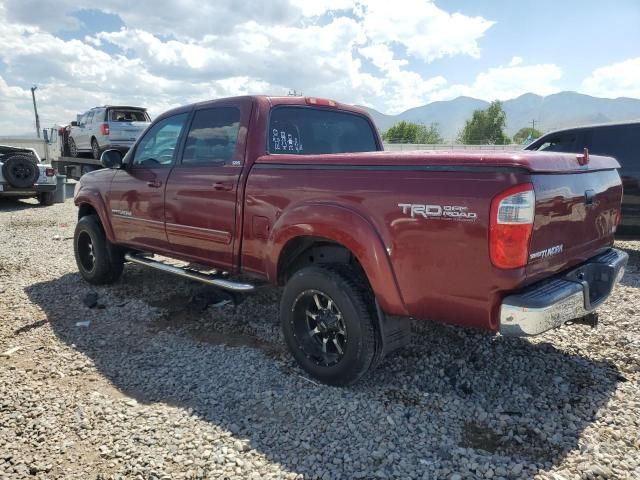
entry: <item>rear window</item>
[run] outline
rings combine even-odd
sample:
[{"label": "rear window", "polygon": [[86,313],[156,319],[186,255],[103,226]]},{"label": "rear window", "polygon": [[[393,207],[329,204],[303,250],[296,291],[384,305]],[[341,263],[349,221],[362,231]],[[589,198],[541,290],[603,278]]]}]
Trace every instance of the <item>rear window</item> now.
[{"label": "rear window", "polygon": [[374,151],[378,150],[373,128],[366,118],[356,114],[340,111],[307,107],[276,107],[271,111],[269,134],[269,152],[275,154],[291,154],[306,155]]},{"label": "rear window", "polygon": [[134,121],[139,122],[146,122],[150,121],[150,120],[146,112],[141,110],[119,109],[110,110],[110,121],[117,122],[130,122]]}]

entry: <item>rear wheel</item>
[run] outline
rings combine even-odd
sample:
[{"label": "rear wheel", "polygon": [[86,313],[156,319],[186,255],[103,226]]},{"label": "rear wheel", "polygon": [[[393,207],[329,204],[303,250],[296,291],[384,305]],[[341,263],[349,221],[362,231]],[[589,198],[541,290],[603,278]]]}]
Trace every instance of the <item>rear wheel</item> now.
[{"label": "rear wheel", "polygon": [[347,385],[355,382],[365,375],[372,365],[375,354],[374,310],[370,302],[365,281],[357,271],[346,265],[329,265],[306,267],[295,273],[288,281],[282,298],[280,312],[283,335],[290,351],[302,368],[315,378],[325,383],[335,385]]},{"label": "rear wheel", "polygon": [[109,242],[96,215],[88,215],[79,220],[75,230],[74,239],[74,249],[76,262],[81,276],[88,282],[94,284],[106,284],[115,282],[122,274],[124,263],[122,250]]},{"label": "rear wheel", "polygon": [[95,159],[99,159],[101,154],[101,150],[99,145],[96,139],[94,137],[91,142],[92,153],[92,157]]},{"label": "rear wheel", "polygon": [[70,156],[76,158],[80,155],[79,154],[76,143],[72,137],[68,137],[68,145]]},{"label": "rear wheel", "polygon": [[42,192],[37,195],[38,202],[42,205],[47,206],[53,205],[55,196],[55,192]]}]

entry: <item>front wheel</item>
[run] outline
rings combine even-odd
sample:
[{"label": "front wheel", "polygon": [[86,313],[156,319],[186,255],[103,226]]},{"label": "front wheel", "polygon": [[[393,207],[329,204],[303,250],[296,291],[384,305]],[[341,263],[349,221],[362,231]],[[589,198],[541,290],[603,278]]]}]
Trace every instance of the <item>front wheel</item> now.
[{"label": "front wheel", "polygon": [[112,245],[107,239],[101,224],[96,215],[88,215],[79,220],[74,233],[74,249],[76,262],[81,276],[88,282],[92,284],[108,284],[117,281],[123,272],[124,260],[121,249]]},{"label": "front wheel", "polygon": [[280,312],[283,335],[290,351],[301,367],[313,377],[325,383],[333,385],[347,385],[355,382],[365,375],[372,365],[375,353],[374,311],[366,285],[366,281],[356,270],[344,265],[324,265],[304,268],[295,273],[286,284],[281,303]]}]

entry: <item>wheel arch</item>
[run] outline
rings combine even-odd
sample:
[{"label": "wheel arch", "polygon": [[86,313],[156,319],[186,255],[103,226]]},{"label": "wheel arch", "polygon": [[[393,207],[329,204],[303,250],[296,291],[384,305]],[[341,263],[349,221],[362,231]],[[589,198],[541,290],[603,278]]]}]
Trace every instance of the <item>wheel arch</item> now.
[{"label": "wheel arch", "polygon": [[78,220],[85,216],[95,214],[98,218],[104,230],[108,240],[112,243],[115,243],[114,232],[105,206],[103,201],[97,192],[91,191],[81,191],[75,200],[75,203],[78,207]]},{"label": "wheel arch", "polygon": [[390,314],[407,315],[407,311],[401,296],[390,260],[382,240],[372,224],[359,213],[342,205],[324,204],[308,204],[299,206],[284,213],[273,226],[267,245],[266,272],[270,282],[281,285],[286,279],[292,266],[309,264],[314,262],[300,261],[301,256],[311,252],[312,256],[323,254],[326,258],[321,263],[348,263],[349,258],[362,269],[383,311]]}]

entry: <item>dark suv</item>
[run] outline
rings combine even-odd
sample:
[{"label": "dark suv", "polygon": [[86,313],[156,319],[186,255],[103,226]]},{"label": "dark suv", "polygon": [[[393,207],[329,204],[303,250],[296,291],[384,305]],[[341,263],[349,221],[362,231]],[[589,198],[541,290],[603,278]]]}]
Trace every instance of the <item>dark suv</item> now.
[{"label": "dark suv", "polygon": [[621,165],[620,174],[623,183],[624,193],[622,205],[622,217],[620,227],[620,233],[640,233],[640,122],[597,125],[554,131],[543,136],[526,147],[527,150],[551,151],[558,152],[581,153],[586,146],[591,154],[605,155],[615,157]]}]

